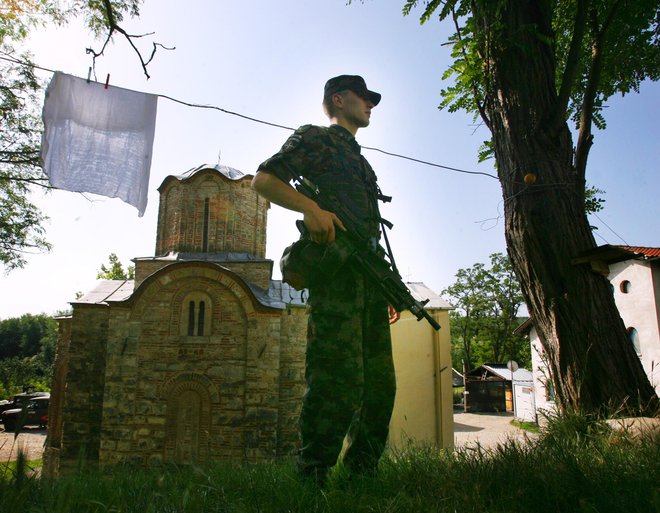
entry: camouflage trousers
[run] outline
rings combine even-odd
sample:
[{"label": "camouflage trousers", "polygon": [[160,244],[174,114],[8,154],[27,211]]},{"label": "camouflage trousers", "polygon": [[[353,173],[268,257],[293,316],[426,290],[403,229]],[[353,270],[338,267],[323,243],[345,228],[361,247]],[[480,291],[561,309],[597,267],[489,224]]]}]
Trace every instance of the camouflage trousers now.
[{"label": "camouflage trousers", "polygon": [[310,290],[308,334],[305,375],[307,388],[303,400],[300,425],[302,443],[298,460],[298,469],[305,473],[323,473],[335,464],[346,439],[343,462],[350,470],[358,472],[374,470],[386,444],[396,389],[387,306],[387,302],[378,290],[346,265],[328,284]]}]

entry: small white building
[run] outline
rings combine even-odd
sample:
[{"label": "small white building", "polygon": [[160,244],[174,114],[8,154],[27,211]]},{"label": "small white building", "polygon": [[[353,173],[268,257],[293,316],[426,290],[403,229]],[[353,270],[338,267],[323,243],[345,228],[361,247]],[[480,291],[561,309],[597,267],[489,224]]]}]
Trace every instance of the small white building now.
[{"label": "small white building", "polygon": [[628,332],[631,342],[656,393],[660,394],[660,248],[622,247],[610,247],[609,272],[608,278],[612,285],[615,301]]},{"label": "small white building", "polygon": [[531,317],[515,330],[515,334],[528,334],[530,339],[532,367],[531,371],[533,376],[532,387],[537,420],[539,415],[543,415],[551,413],[555,411],[554,393],[554,386],[550,375],[544,360],[544,351],[540,339]]},{"label": "small white building", "polygon": [[[630,337],[631,342],[656,393],[660,394],[660,248],[603,245],[585,257],[590,261],[604,264],[618,310]],[[537,412],[551,412],[555,409],[554,396],[554,388],[543,355],[543,348],[531,318],[516,329],[516,333],[529,334],[532,356],[532,368]]]},{"label": "small white building", "polygon": [[512,371],[508,364],[500,363],[486,363],[465,373],[465,395],[464,406],[466,412],[512,412],[516,419],[526,421],[536,421],[536,416],[532,373],[527,369],[515,367]]}]

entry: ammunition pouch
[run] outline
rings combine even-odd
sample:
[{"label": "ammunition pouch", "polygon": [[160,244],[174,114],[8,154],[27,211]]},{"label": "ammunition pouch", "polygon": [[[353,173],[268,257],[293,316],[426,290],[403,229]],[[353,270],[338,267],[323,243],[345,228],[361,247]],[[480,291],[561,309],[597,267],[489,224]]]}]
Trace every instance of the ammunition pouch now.
[{"label": "ammunition pouch", "polygon": [[280,268],[283,281],[295,289],[300,290],[320,285],[328,281],[340,270],[355,251],[355,249],[348,239],[338,234],[337,238],[329,244],[318,244],[306,238],[302,238],[285,248],[280,261]]}]

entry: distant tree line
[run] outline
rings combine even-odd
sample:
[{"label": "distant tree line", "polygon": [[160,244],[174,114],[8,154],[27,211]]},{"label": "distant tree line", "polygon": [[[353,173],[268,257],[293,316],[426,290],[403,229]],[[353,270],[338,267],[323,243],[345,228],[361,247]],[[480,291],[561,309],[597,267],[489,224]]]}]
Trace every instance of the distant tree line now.
[{"label": "distant tree line", "polygon": [[27,388],[34,390],[49,390],[51,385],[57,338],[57,324],[53,317],[45,314],[34,315],[30,314],[25,314],[20,317],[0,320],[0,399],[7,398]]}]

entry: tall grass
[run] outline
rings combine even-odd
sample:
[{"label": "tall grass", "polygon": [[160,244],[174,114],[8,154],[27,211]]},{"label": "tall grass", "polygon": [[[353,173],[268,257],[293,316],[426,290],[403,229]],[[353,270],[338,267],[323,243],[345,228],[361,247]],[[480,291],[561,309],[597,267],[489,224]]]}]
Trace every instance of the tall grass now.
[{"label": "tall grass", "polygon": [[660,511],[660,438],[656,432],[637,437],[631,433],[611,431],[605,423],[573,415],[551,420],[538,438],[527,443],[507,442],[492,450],[480,448],[440,451],[431,447],[410,449],[389,455],[382,461],[376,476],[351,477],[340,468],[335,470],[324,489],[298,478],[289,462],[283,461],[253,465],[216,464],[196,467],[170,466],[148,469],[120,467],[94,472],[82,469],[55,481],[36,477],[21,477],[19,468],[0,484],[0,511],[4,513],[102,513],[210,513],[214,512],[251,513],[319,512],[336,513],[409,512],[493,513],[516,512],[650,513]]}]

